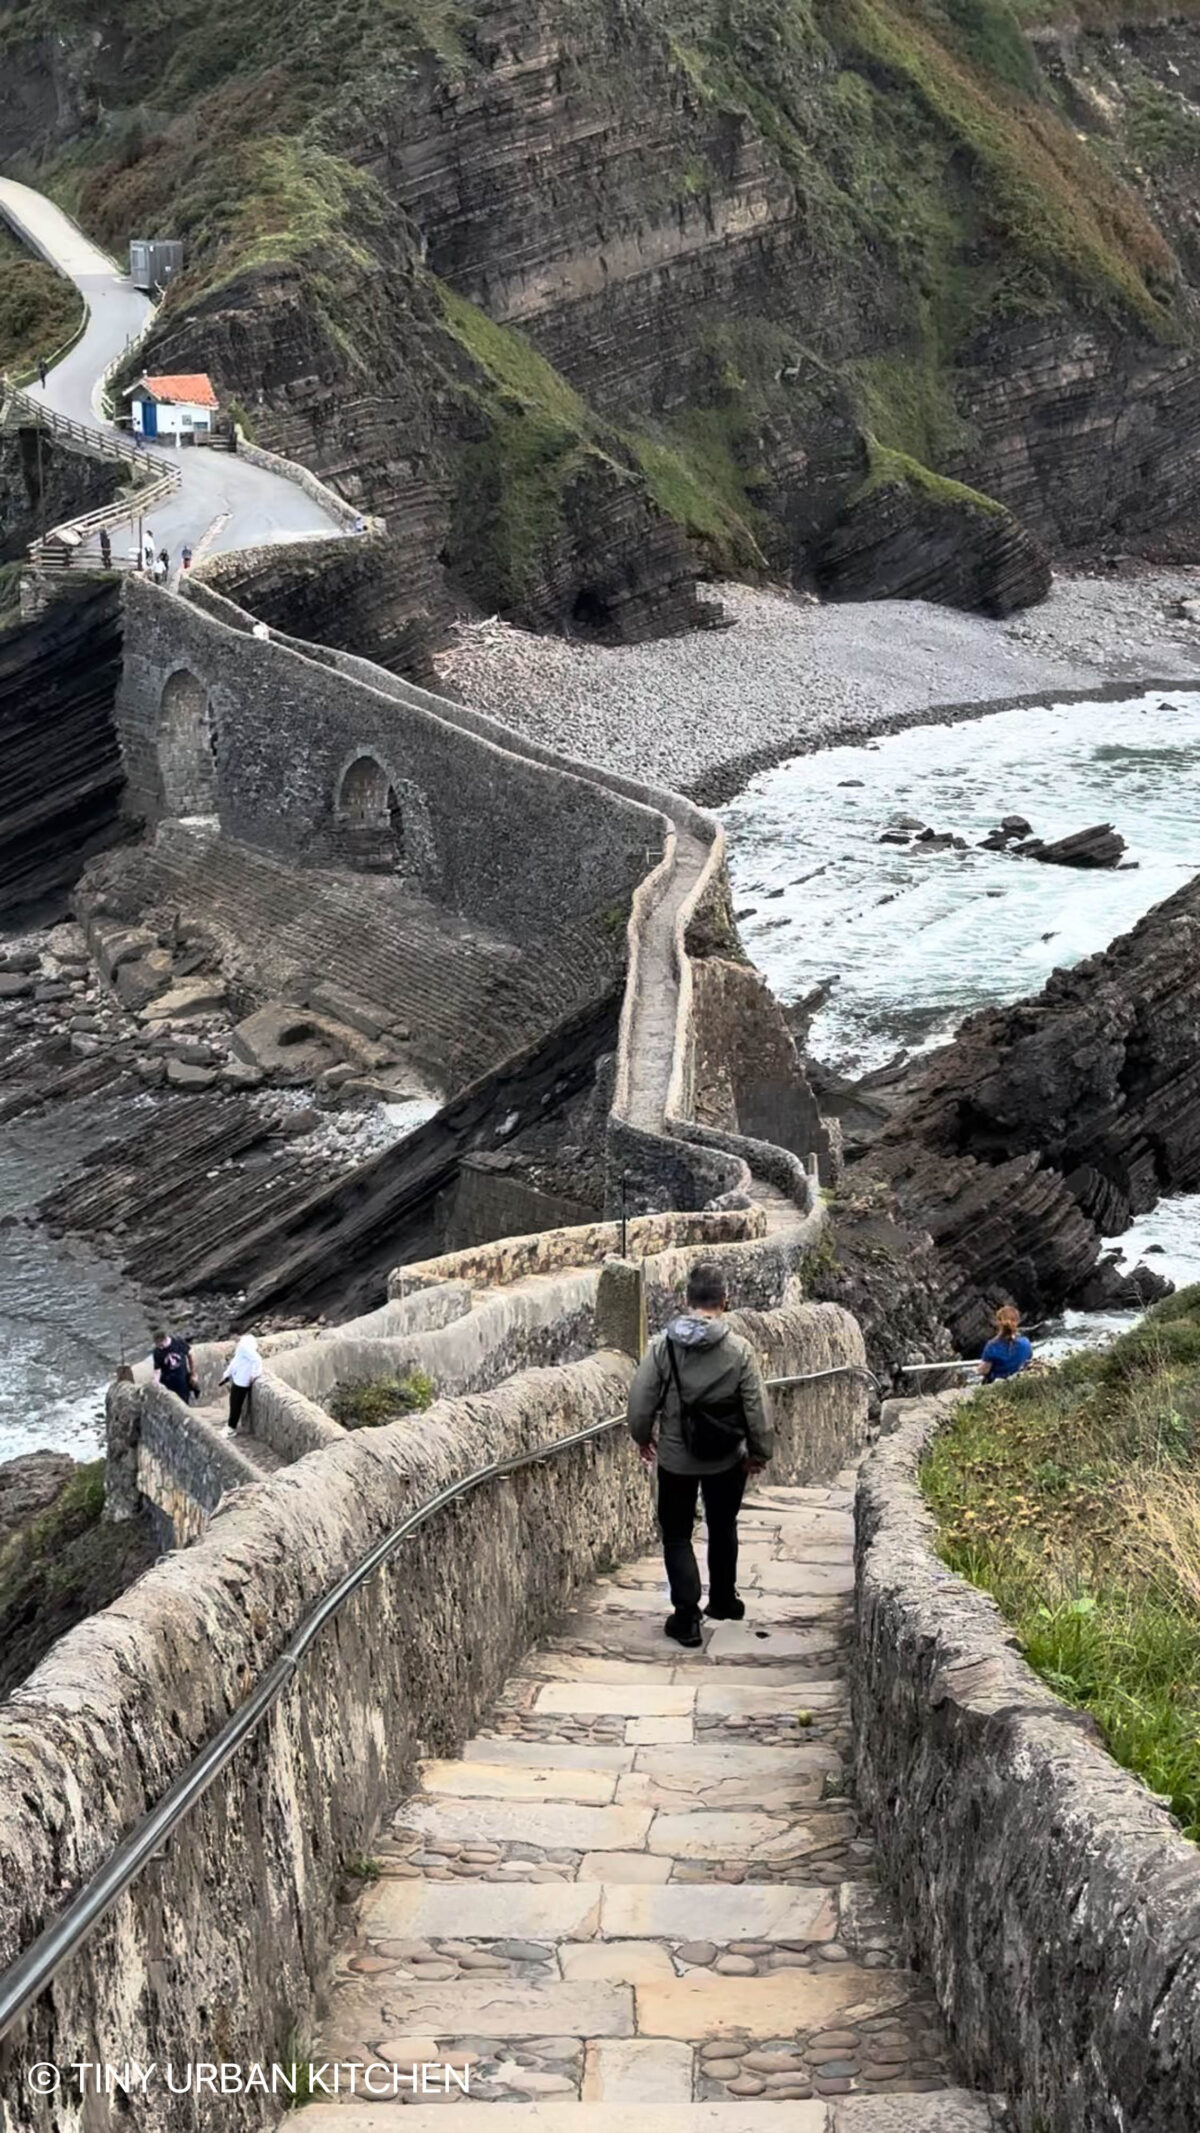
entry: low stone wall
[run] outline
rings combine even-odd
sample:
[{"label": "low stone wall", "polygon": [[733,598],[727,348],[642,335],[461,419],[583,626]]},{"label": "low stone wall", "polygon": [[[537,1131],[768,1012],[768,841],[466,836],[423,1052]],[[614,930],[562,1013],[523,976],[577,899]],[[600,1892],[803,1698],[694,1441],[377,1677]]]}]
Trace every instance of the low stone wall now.
[{"label": "low stone wall", "polygon": [[859,1795],[873,1822],[881,1870],[897,1901],[910,1952],[930,1973],[968,2081],[1007,2092],[1019,2133],[1183,2133],[1200,2115],[1200,1854],[1142,1785],[1107,1756],[1089,1718],[1063,1704],[1023,1661],[993,1600],[944,1568],[933,1548],[933,1523],[915,1479],[923,1450],[946,1416],[947,1401],[894,1402],[897,1433],[882,1440],[861,1474],[857,1505],[858,1663],[853,1672]]},{"label": "low stone wall", "polygon": [[326,1399],[337,1386],[366,1382],[384,1375],[428,1374],[442,1398],[490,1388],[512,1373],[536,1365],[567,1362],[582,1356],[595,1344],[598,1268],[563,1273],[553,1282],[518,1285],[486,1295],[475,1309],[436,1331],[388,1337],[335,1334],[275,1358],[277,1376],[312,1400]]},{"label": "low stone wall", "polygon": [[[336,1386],[422,1371],[432,1378],[440,1397],[459,1396],[493,1386],[510,1373],[536,1365],[571,1361],[595,1345],[603,1243],[619,1242],[619,1225],[603,1224],[536,1238],[509,1240],[443,1261],[425,1262],[425,1269],[448,1265],[461,1272],[473,1262],[477,1276],[489,1271],[497,1286],[478,1295],[471,1310],[430,1331],[411,1333],[379,1312],[272,1357],[273,1374],[315,1401],[327,1399]],[[821,1216],[811,1217],[767,1241],[761,1209],[745,1212],[644,1218],[630,1227],[633,1252],[661,1239],[666,1247],[643,1258],[648,1324],[655,1331],[681,1308],[688,1273],[697,1253],[696,1231],[702,1233],[704,1254],[724,1266],[734,1306],[769,1311],[792,1299],[799,1265],[819,1230]],[[440,1294],[437,1288],[414,1291],[405,1303]],[[401,1268],[397,1279],[424,1270]],[[544,1263],[537,1247],[546,1245]]]},{"label": "low stone wall", "polygon": [[337,1442],[344,1434],[342,1427],[301,1391],[271,1369],[265,1369],[253,1387],[250,1412],[252,1433],[288,1464],[325,1445]]},{"label": "low stone wall", "polygon": [[110,1407],[107,1437],[106,1497],[109,1517],[128,1517],[144,1501],[158,1545],[166,1549],[188,1546],[206,1526],[218,1506],[231,1491],[261,1479],[259,1471],[230,1438],[156,1382],[121,1387],[122,1398]]},{"label": "low stone wall", "polygon": [[[529,1275],[600,1263],[621,1250],[622,1232],[619,1221],[576,1226],[507,1238],[397,1268],[389,1280],[389,1293],[394,1299],[445,1281],[467,1281],[474,1287],[503,1286]],[[740,1211],[631,1217],[626,1227],[627,1255],[638,1259],[675,1246],[689,1246],[695,1254],[707,1246],[761,1237],[767,1225],[760,1209]]]},{"label": "low stone wall", "polygon": [[[220,1774],[163,1855],[119,1902],[12,2039],[11,2076],[22,2096],[30,2063],[185,2061],[198,2039],[215,2059],[268,2061],[308,2027],[325,1972],[343,1862],[369,1848],[384,1812],[410,1782],[418,1752],[454,1754],[511,1667],[599,1567],[645,1546],[652,1530],[650,1485],[622,1430],[488,1485],[416,1532],[317,1643],[268,1722]],[[442,1403],[413,1421],[350,1436],[225,1504],[195,1546],[158,1564],[113,1606],[70,1632],[0,1713],[0,1968],[6,1967],[182,1770],[270,1663],[305,1611],[410,1511],[468,1470],[559,1438],[623,1408],[632,1362],[609,1352],[561,1369],[529,1373],[467,1403]],[[842,1460],[860,1439],[865,1401],[850,1413],[846,1386],[835,1380],[805,1417],[781,1409],[776,1479]],[[774,1365],[796,1371],[829,1354],[856,1360],[862,1345],[855,1323],[831,1305],[780,1314],[757,1329]],[[140,2133],[198,2133],[212,2121],[204,2102],[157,2093],[137,2107]],[[57,2099],[29,2096],[21,2121],[30,2133],[81,2133]],[[259,2127],[270,2118],[257,2097],[223,2098],[222,2127]],[[120,1385],[115,1406],[147,1400],[147,1389]]]},{"label": "low stone wall", "polygon": [[[330,514],[344,529],[365,534],[383,534],[386,530],[386,522],[383,518],[365,516],[300,463],[252,443],[241,427],[236,425],[237,455],[249,463],[290,481]],[[255,553],[251,550],[239,552],[241,560],[248,563]]]}]

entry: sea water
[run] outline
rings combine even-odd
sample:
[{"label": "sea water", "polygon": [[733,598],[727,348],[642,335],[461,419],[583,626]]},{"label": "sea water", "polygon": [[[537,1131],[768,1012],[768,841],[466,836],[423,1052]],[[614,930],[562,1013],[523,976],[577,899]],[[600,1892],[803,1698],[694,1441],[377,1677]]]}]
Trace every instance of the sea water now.
[{"label": "sea water", "polygon": [[[829,979],[836,980],[808,1035],[813,1053],[851,1076],[949,1039],[966,1013],[1038,991],[1052,972],[1097,952],[1200,871],[1200,692],[1155,691],[1126,702],[1090,702],[1011,710],[949,725],[914,728],[866,744],[795,757],[760,775],[725,809],[735,907],[745,947],[784,1002],[796,1001]],[[1074,870],[979,848],[979,841],[1007,815],[1021,814],[1046,841],[1110,820],[1128,845],[1125,870]],[[1200,1279],[1200,1200],[1193,1196],[1163,1202],[1120,1241],[1130,1264],[1158,1244],[1148,1263],[1180,1282]],[[899,814],[966,839],[965,851],[879,843]],[[1096,1317],[1087,1322],[1098,1338],[1126,1321]]]}]

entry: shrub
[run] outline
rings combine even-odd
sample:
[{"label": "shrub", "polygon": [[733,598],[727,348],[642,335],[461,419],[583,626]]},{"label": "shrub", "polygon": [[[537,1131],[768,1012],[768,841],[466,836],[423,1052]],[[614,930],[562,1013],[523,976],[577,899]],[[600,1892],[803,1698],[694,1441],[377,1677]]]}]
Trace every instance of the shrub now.
[{"label": "shrub", "polygon": [[421,1370],[413,1370],[403,1377],[386,1376],[338,1387],[329,1403],[329,1411],[342,1426],[349,1430],[383,1426],[408,1414],[425,1410],[432,1402],[436,1388],[433,1380]]}]

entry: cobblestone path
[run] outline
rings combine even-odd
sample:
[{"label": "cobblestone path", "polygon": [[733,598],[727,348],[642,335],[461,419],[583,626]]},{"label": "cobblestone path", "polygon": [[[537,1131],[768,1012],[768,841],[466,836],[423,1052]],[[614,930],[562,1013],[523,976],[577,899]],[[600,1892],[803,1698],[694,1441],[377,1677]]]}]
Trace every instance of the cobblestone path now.
[{"label": "cobblestone path", "polygon": [[[850,1790],[846,1658],[852,1588],[852,1474],[830,1487],[761,1488],[743,1511],[741,1581],[747,1620],[707,1627],[704,1651],[685,1654],[663,1636],[666,1602],[660,1557],[651,1555],[590,1588],[556,1634],[526,1660],[461,1760],[429,1762],[379,1848],[382,1876],[364,1893],[338,1959],[336,1990],[320,2048],[329,2059],[396,2064],[439,2060],[470,2069],[470,2102],[458,2094],[420,2099],[448,2129],[474,2123],[487,2102],[510,2105],[500,2123],[543,2133],[984,2133],[998,2122],[987,2099],[955,2087],[936,2010],[927,1986],[900,1962],[897,1929],[874,1881],[871,1843],[860,1827]],[[305,2129],[366,2133],[395,2124],[395,2104],[345,2100],[305,2111]]]}]

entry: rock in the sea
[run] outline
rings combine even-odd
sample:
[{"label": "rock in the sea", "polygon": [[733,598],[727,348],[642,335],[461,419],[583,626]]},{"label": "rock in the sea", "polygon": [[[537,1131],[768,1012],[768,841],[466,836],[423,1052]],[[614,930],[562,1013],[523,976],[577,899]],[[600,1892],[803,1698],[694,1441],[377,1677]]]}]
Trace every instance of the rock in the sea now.
[{"label": "rock in the sea", "polygon": [[1001,819],[1000,830],[1007,837],[1026,837],[1032,833],[1032,824],[1020,814],[1010,814]]},{"label": "rock in the sea", "polygon": [[1120,1254],[1113,1252],[1101,1259],[1093,1273],[1075,1294],[1073,1301],[1077,1308],[1091,1310],[1142,1309],[1174,1292],[1175,1283],[1140,1263],[1127,1273],[1120,1269]]},{"label": "rock in the sea", "polygon": [[1109,823],[1092,826],[1079,832],[1048,843],[1036,838],[1022,840],[1011,848],[1021,856],[1035,859],[1041,862],[1083,869],[1117,868],[1127,848],[1125,840]]},{"label": "rock in the sea", "polygon": [[[1028,1315],[1048,1314],[1091,1294],[1103,1241],[1153,1207],[1161,1194],[1200,1190],[1200,877],[1155,908],[1103,953],[1053,975],[1036,997],[969,1017],[954,1043],[913,1062],[889,1092],[890,1118],[870,1152],[870,1166],[893,1185],[908,1222],[932,1234],[945,1284],[944,1313],[965,1349],[987,1336],[995,1297],[1007,1291]],[[1105,1301],[1111,1300],[1112,1275],[1101,1276]]]}]

